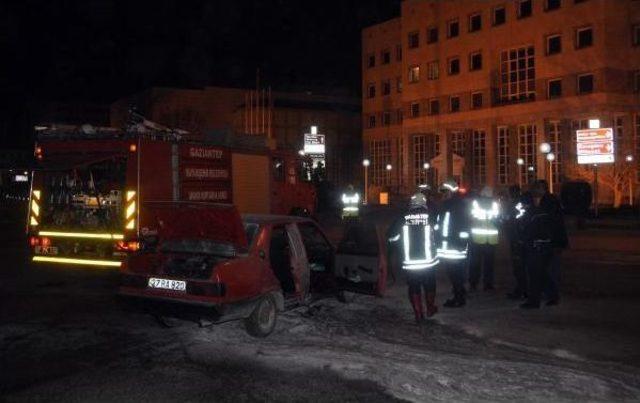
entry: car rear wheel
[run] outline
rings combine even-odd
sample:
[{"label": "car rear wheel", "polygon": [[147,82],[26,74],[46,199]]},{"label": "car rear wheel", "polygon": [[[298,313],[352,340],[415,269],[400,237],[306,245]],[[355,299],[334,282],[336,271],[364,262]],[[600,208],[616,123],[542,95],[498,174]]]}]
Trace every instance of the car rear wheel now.
[{"label": "car rear wheel", "polygon": [[247,331],[251,336],[258,337],[267,337],[274,329],[276,324],[277,308],[274,299],[270,296],[266,296],[260,299],[251,315],[245,319],[245,326]]}]

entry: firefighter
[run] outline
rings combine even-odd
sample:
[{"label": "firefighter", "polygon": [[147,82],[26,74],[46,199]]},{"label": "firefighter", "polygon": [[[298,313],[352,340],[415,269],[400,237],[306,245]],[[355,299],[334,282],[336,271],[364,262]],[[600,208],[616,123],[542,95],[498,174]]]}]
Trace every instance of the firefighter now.
[{"label": "firefighter", "polygon": [[437,254],[451,281],[453,290],[453,297],[444,303],[444,307],[463,307],[466,303],[466,291],[464,286],[465,270],[467,262],[467,258],[469,235],[469,223],[467,206],[460,194],[458,184],[453,180],[448,180],[442,184],[440,189],[443,194],[443,200],[439,209],[436,226],[438,247]]},{"label": "firefighter", "polygon": [[343,205],[341,217],[343,220],[348,219],[357,219],[359,215],[360,194],[355,191],[353,186],[349,185],[346,192],[342,194],[342,201]]},{"label": "firefighter", "polygon": [[427,199],[420,191],[411,197],[409,208],[400,220],[397,220],[388,232],[389,242],[400,242],[400,254],[402,258],[401,268],[406,272],[408,287],[408,296],[414,312],[416,323],[421,324],[425,318],[425,313],[422,303],[422,291],[424,290],[426,306],[426,317],[431,317],[437,313],[438,309],[435,303],[436,287],[435,268],[439,262],[436,251],[434,230],[435,218],[427,206]]},{"label": "firefighter", "polygon": [[507,294],[508,299],[517,300],[521,299],[527,295],[528,281],[524,257],[523,237],[522,236],[523,218],[527,209],[532,203],[530,193],[521,194],[520,187],[516,185],[509,188],[509,196],[508,209],[506,209],[504,218],[506,223],[506,229],[508,233],[510,249],[510,255],[513,274],[516,283],[514,289]]},{"label": "firefighter", "polygon": [[540,307],[541,295],[544,287],[552,283],[551,274],[551,266],[554,250],[554,232],[556,215],[548,203],[544,203],[543,199],[546,193],[546,181],[538,180],[533,185],[531,190],[532,204],[525,210],[523,218],[523,241],[525,260],[529,277],[529,284],[526,302],[519,306],[524,309],[536,309]]},{"label": "firefighter", "polygon": [[479,197],[475,197],[471,202],[471,216],[470,273],[469,277],[470,289],[475,292],[482,274],[484,291],[494,290],[494,265],[496,245],[498,244],[498,222],[500,211],[499,204],[497,200],[493,198],[493,192],[491,187],[485,186],[481,191]]}]

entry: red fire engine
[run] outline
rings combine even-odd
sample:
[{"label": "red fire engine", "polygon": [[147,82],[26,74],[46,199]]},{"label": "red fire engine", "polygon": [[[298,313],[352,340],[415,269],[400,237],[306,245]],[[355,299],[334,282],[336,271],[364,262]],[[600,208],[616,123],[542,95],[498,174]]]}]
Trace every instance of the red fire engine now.
[{"label": "red fire engine", "polygon": [[150,229],[146,221],[152,219],[145,214],[145,203],[171,201],[231,203],[242,213],[289,214],[293,211],[315,211],[315,190],[310,182],[309,161],[295,153],[271,150],[266,147],[237,147],[182,141],[172,132],[131,133],[109,128],[91,128],[89,135],[81,128],[67,126],[40,130],[34,152],[40,165],[33,176],[27,227],[34,262],[73,264],[112,267],[119,267],[126,251],[138,249],[138,238]]}]

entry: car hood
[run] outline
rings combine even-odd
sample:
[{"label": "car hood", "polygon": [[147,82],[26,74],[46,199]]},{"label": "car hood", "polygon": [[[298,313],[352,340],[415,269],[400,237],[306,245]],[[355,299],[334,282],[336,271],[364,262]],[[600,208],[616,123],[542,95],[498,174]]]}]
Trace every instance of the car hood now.
[{"label": "car hood", "polygon": [[247,249],[247,240],[241,218],[235,206],[226,204],[179,202],[149,202],[144,204],[141,211],[143,226],[141,230],[142,235],[157,235],[159,242],[178,240],[203,240],[232,245],[239,249]]}]

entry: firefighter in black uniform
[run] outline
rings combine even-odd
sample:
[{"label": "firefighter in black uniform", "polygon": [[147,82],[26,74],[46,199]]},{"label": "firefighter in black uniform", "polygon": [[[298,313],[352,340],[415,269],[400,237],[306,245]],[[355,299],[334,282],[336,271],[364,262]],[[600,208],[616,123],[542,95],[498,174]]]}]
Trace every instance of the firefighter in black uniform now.
[{"label": "firefighter in black uniform", "polygon": [[426,306],[426,317],[431,317],[439,310],[435,304],[436,286],[435,269],[439,262],[437,256],[434,231],[435,217],[428,207],[426,197],[419,191],[411,197],[409,209],[401,218],[394,223],[388,232],[389,242],[399,242],[402,262],[402,268],[407,277],[408,287],[408,296],[414,312],[416,323],[420,324],[426,318],[422,303],[422,291],[424,290]]},{"label": "firefighter in black uniform", "polygon": [[438,257],[446,270],[452,284],[453,292],[453,297],[444,303],[444,307],[460,307],[466,305],[466,291],[464,286],[468,252],[468,243],[470,234],[469,215],[468,206],[459,194],[459,188],[456,182],[452,180],[448,180],[442,185],[440,190],[445,194],[439,210],[436,227],[438,248],[437,249]]},{"label": "firefighter in black uniform", "polygon": [[508,299],[518,300],[526,296],[528,285],[527,275],[524,258],[524,247],[522,239],[522,228],[523,218],[527,208],[532,204],[531,195],[530,193],[521,194],[519,186],[513,186],[509,188],[509,204],[504,216],[510,245],[510,254],[513,274],[516,283],[513,290],[507,294]]},{"label": "firefighter in black uniform", "polygon": [[558,297],[556,283],[552,277],[551,266],[555,250],[562,240],[560,239],[563,235],[566,241],[566,233],[562,219],[558,212],[556,204],[552,203],[547,195],[547,186],[545,181],[539,180],[533,184],[531,192],[533,203],[525,212],[523,218],[523,231],[522,235],[526,266],[529,277],[529,283],[527,301],[519,306],[525,309],[535,309],[540,307],[541,295],[545,288],[551,288],[549,298],[549,305],[557,304]]}]

